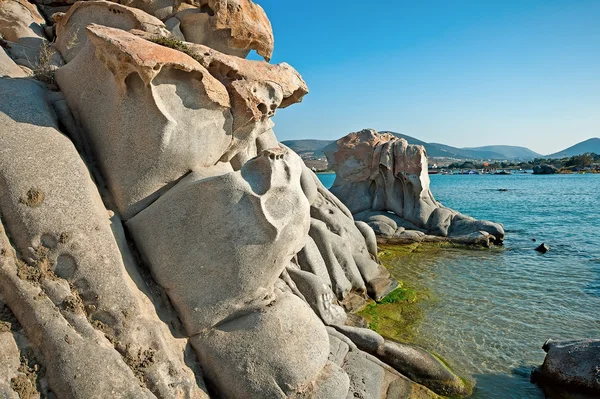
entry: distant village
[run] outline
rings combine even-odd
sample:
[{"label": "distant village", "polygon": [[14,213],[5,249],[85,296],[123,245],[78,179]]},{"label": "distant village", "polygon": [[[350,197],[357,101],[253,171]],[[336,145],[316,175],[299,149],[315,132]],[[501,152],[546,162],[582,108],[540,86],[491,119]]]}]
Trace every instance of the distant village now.
[{"label": "distant village", "polygon": [[[443,157],[433,157],[429,159],[429,174],[504,174],[527,173],[547,174],[600,173],[600,155],[595,153],[587,153],[579,155],[557,159],[536,158],[530,161],[488,160],[474,160]],[[324,173],[329,172],[327,159],[324,155],[316,156],[312,153],[301,153],[301,157],[309,168],[318,173]]]}]

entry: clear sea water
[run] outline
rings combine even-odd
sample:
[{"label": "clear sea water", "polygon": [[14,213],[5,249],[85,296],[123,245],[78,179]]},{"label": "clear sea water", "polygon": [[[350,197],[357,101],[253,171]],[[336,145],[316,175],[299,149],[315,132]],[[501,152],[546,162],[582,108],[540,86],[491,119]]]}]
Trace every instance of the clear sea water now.
[{"label": "clear sea water", "polygon": [[[397,257],[391,266],[393,276],[432,293],[432,298],[420,302],[424,316],[416,323],[416,343],[438,353],[463,373],[477,380],[473,398],[488,399],[544,399],[544,393],[529,381],[530,369],[543,363],[544,355],[541,347],[547,338],[563,339],[600,338],[600,179],[600,175],[560,175],[538,176],[522,174],[518,175],[431,175],[431,188],[436,199],[446,205],[476,218],[496,221],[504,224],[506,232],[505,247],[488,250],[443,248],[436,252],[417,252]],[[551,246],[551,252],[538,254],[533,248],[543,242]],[[318,175],[327,187],[333,183],[334,175]]]}]

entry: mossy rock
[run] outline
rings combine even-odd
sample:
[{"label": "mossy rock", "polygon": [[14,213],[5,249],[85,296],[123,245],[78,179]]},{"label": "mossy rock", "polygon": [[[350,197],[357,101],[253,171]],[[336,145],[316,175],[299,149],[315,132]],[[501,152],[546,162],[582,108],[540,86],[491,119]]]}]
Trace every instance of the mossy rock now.
[{"label": "mossy rock", "polygon": [[428,295],[424,292],[419,293],[415,290],[411,288],[405,288],[401,282],[400,287],[390,293],[379,302],[372,302],[362,309],[358,314],[367,320],[369,328],[377,332],[382,336],[402,342],[411,342],[414,338],[414,328],[418,323],[422,316],[422,309],[418,303],[420,299],[427,299]]}]

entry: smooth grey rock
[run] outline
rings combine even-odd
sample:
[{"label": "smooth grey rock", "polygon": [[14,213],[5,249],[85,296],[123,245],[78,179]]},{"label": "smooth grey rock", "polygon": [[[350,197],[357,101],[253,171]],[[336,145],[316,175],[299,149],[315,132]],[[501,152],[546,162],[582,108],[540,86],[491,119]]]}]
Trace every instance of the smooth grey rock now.
[{"label": "smooth grey rock", "polygon": [[[406,141],[391,134],[379,134],[373,130],[366,129],[359,132],[352,133],[327,146],[324,150],[329,162],[329,168],[336,172],[336,179],[331,189],[332,193],[340,198],[359,219],[372,226],[384,241],[397,238],[406,239],[403,231],[397,233],[398,226],[410,229],[411,225],[417,226],[417,231],[422,229],[430,235],[463,241],[468,237],[473,237],[476,244],[484,238],[489,242],[500,244],[505,236],[502,225],[486,221],[478,221],[443,206],[435,200],[430,190],[427,159],[424,146],[410,145]],[[369,212],[393,212],[398,218],[410,222],[409,227],[384,213],[377,214],[378,218],[369,219]],[[396,222],[396,228],[389,218]]]},{"label": "smooth grey rock", "polygon": [[376,353],[380,347],[385,344],[385,339],[376,332],[368,329],[342,325],[333,327],[343,334],[356,344],[358,348],[369,353]]},{"label": "smooth grey rock", "polygon": [[329,334],[330,348],[329,361],[334,363],[340,366],[343,365],[344,360],[346,356],[350,349],[348,343],[342,340],[336,336]]},{"label": "smooth grey rock", "polygon": [[315,314],[302,300],[291,294],[281,294],[270,304],[258,310],[244,314],[230,321],[226,321],[213,328],[206,329],[194,336],[190,340],[198,354],[208,379],[218,388],[220,394],[225,398],[285,398],[297,392],[310,392],[314,387],[313,382],[317,381],[328,361],[329,341],[325,328]]},{"label": "smooth grey rock", "polygon": [[324,281],[316,275],[305,271],[288,268],[288,272],[301,294],[314,311],[323,321],[327,325],[342,325],[345,323],[347,316],[343,308],[339,306],[330,286]]},{"label": "smooth grey rock", "polygon": [[383,345],[379,346],[374,355],[413,381],[425,386],[437,394],[445,396],[469,396],[472,392],[472,387],[468,386],[444,364],[438,359],[426,351],[415,346],[403,344],[391,341],[386,341]]},{"label": "smooth grey rock", "polygon": [[270,302],[274,284],[291,259],[304,245],[309,222],[308,203],[300,188],[301,160],[297,155],[281,150],[266,150],[258,157],[246,163],[241,171],[200,179],[192,173],[145,210],[129,221],[127,225],[158,283],[165,288],[178,311],[189,335],[193,335],[203,329],[222,322],[238,313],[262,307]]},{"label": "smooth grey rock", "polygon": [[90,24],[86,29],[88,40],[75,58],[56,72],[56,78],[76,119],[85,131],[122,217],[127,220],[144,208],[191,170],[216,164],[231,142],[232,120],[229,99],[226,89],[195,61],[183,53],[151,43],[123,31]]},{"label": "smooth grey rock", "polygon": [[169,31],[174,39],[180,40],[184,42],[185,38],[180,28],[180,22],[178,18],[173,17],[168,19],[165,22],[165,26]]},{"label": "smooth grey rock", "polygon": [[[132,351],[154,351],[153,363],[138,371],[148,382],[155,394],[165,398],[188,394],[190,398],[200,395],[195,376],[185,365],[181,349],[186,345],[174,339],[168,327],[159,318],[154,307],[148,300],[149,292],[142,292],[138,287],[146,284],[134,267],[127,271],[122,258],[127,255],[118,246],[111,229],[111,221],[87,168],[72,144],[57,128],[54,115],[45,100],[46,90],[33,80],[0,78],[0,91],[11,98],[11,102],[0,102],[0,124],[4,127],[0,139],[0,209],[2,220],[21,259],[51,276],[43,284],[38,281],[41,277],[33,275],[34,283],[42,285],[44,295],[54,300],[53,309],[58,312],[67,296],[80,302],[80,319],[69,312],[64,316],[74,327],[70,330],[75,334],[93,330],[92,326],[101,326],[102,334]],[[57,345],[49,339],[41,341],[44,345]],[[120,360],[120,353],[110,344],[110,348]],[[62,281],[63,290],[50,280]],[[31,318],[43,317],[32,313]],[[96,335],[89,335],[84,339],[91,339]],[[19,310],[12,308],[18,316]],[[60,376],[68,380],[71,376]]]},{"label": "smooth grey rock", "polygon": [[370,226],[365,223],[361,221],[355,221],[356,226],[363,236],[367,245],[367,248],[371,256],[377,258],[378,251],[377,250],[377,243],[375,234],[373,230]]}]

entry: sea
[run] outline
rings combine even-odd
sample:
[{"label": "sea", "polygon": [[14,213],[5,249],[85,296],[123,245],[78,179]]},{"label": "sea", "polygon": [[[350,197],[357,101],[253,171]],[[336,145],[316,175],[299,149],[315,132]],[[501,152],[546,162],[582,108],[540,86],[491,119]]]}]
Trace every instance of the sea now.
[{"label": "sea", "polygon": [[[431,175],[431,190],[435,198],[444,205],[476,218],[503,223],[506,234],[504,247],[482,250],[462,248],[441,248],[435,252],[421,251],[400,255],[387,265],[394,277],[431,294],[417,304],[423,311],[415,327],[414,342],[440,355],[461,373],[477,383],[472,398],[487,399],[543,399],[546,395],[530,381],[530,371],[543,363],[545,354],[541,347],[548,338],[559,339],[600,338],[600,174],[547,175],[515,174],[510,175]],[[335,174],[320,174],[319,179],[329,188],[335,179]],[[533,250],[543,242],[552,249],[544,255]]]}]

